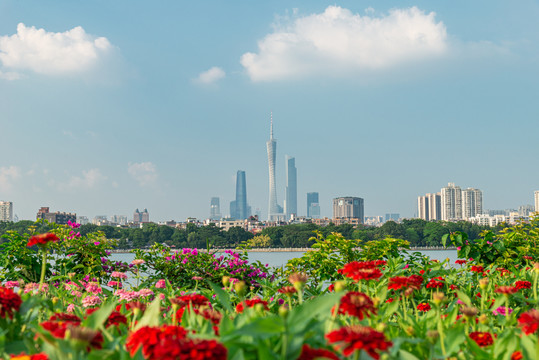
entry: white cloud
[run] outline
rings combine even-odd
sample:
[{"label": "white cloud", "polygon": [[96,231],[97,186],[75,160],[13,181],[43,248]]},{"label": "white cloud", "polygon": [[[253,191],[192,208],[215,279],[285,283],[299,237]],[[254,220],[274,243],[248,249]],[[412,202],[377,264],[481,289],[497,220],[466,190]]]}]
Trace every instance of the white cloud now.
[{"label": "white cloud", "polygon": [[387,15],[375,16],[370,8],[365,16],[354,14],[350,10],[336,6],[330,6],[322,13],[300,17],[283,25],[275,25],[275,30],[258,42],[258,53],[245,53],[240,60],[252,81],[270,81],[317,74],[344,75],[351,71],[378,69],[386,68],[407,62],[420,60],[444,54],[448,49],[446,29],[444,23],[435,21],[435,12],[426,13],[416,7],[390,10]]},{"label": "white cloud", "polygon": [[138,182],[140,186],[148,185],[154,182],[157,178],[157,172],[156,168],[154,164],[150,162],[143,162],[139,163],[128,163],[128,173]]},{"label": "white cloud", "polygon": [[66,184],[59,184],[58,188],[61,190],[69,189],[74,190],[85,189],[89,189],[93,188],[108,177],[103,175],[99,169],[95,168],[87,171],[82,171],[82,176],[71,176]]},{"label": "white cloud", "polygon": [[28,27],[21,23],[17,27],[17,33],[11,36],[0,36],[0,61],[5,68],[21,70],[30,70],[37,73],[50,75],[83,72],[91,68],[105,55],[112,50],[112,44],[104,37],[95,37],[86,33],[84,29],[79,26],[67,31],[55,33],[33,27]]},{"label": "white cloud", "polygon": [[0,167],[0,191],[2,192],[10,190],[12,187],[13,181],[17,179],[21,176],[21,171],[19,167],[15,166],[11,166],[7,167]]},{"label": "white cloud", "polygon": [[201,73],[199,75],[195,81],[202,84],[212,84],[225,77],[226,75],[225,71],[218,67],[213,67],[208,70]]}]

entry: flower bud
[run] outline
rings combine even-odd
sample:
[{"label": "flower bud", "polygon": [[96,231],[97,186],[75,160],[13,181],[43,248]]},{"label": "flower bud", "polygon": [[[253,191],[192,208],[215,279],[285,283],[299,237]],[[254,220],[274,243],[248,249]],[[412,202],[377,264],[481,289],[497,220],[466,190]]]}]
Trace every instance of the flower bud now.
[{"label": "flower bud", "polygon": [[478,321],[482,324],[487,324],[488,320],[488,317],[484,314],[480,314],[482,315],[478,316]]},{"label": "flower bud", "polygon": [[234,284],[234,288],[239,297],[243,297],[246,294],[247,286],[245,282],[246,281],[239,281]]},{"label": "flower bud", "polygon": [[376,330],[380,332],[382,332],[386,329],[387,325],[385,323],[381,322],[376,325]]},{"label": "flower bud", "polygon": [[58,303],[59,299],[58,297],[53,297],[52,300],[53,305],[56,305]]},{"label": "flower bud", "polygon": [[256,312],[261,313],[265,312],[264,311],[264,305],[260,303],[257,304],[256,303],[254,307],[256,311]]},{"label": "flower bud", "polygon": [[481,278],[479,281],[479,287],[483,290],[485,290],[486,289],[489,282],[489,279],[487,278]]},{"label": "flower bud", "polygon": [[436,292],[432,294],[433,298],[433,303],[436,305],[440,305],[445,299],[445,294],[441,292]]},{"label": "flower bud", "polygon": [[346,283],[344,281],[340,280],[341,281],[336,281],[334,284],[334,288],[336,292],[340,292],[346,290]]},{"label": "flower bud", "polygon": [[228,276],[223,276],[222,278],[222,282],[223,286],[228,287],[230,284],[230,277]]},{"label": "flower bud", "polygon": [[283,306],[285,305],[281,306],[280,306],[278,310],[278,314],[282,317],[286,317],[287,316],[289,311],[287,306]]}]

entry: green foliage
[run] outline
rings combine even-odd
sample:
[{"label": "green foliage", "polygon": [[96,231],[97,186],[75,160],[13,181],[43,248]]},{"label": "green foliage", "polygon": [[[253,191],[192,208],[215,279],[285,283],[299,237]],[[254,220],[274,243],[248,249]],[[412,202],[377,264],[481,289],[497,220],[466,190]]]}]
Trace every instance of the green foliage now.
[{"label": "green foliage", "polygon": [[473,259],[475,263],[486,264],[496,264],[509,267],[518,264],[524,264],[530,261],[523,258],[523,254],[530,256],[536,261],[539,260],[539,249],[536,244],[539,244],[539,215],[531,217],[529,222],[519,221],[516,225],[503,228],[498,234],[494,234],[491,230],[480,233],[480,238],[476,240],[469,239],[466,233],[460,232],[456,232],[443,236],[442,242],[446,247],[448,238],[452,245],[457,247],[459,257],[465,259]]},{"label": "green foliage", "polygon": [[391,257],[399,257],[401,248],[409,249],[409,242],[405,240],[386,237],[385,239],[373,241],[370,241],[362,245],[363,250],[360,255],[361,259],[366,260],[374,260],[387,259]]},{"label": "green foliage", "polygon": [[341,268],[347,263],[355,260],[359,258],[359,247],[360,240],[348,240],[338,233],[333,233],[325,237],[319,232],[316,232],[316,237],[310,238],[314,243],[311,251],[307,251],[301,258],[296,258],[291,260],[286,264],[285,275],[288,276],[295,272],[299,272],[307,274],[311,282],[316,285],[326,281],[333,281],[339,277],[337,270]]}]

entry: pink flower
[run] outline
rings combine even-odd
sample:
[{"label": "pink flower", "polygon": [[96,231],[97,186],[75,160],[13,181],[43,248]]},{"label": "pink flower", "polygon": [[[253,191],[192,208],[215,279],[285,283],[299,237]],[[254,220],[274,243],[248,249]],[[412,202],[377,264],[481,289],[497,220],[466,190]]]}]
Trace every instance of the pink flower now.
[{"label": "pink flower", "polygon": [[165,288],[166,286],[166,281],[164,279],[160,279],[155,285],[156,288]]},{"label": "pink flower", "polygon": [[137,293],[137,297],[148,297],[154,295],[154,292],[152,290],[148,289],[142,289],[135,293]]},{"label": "pink flower", "polygon": [[69,306],[68,304],[67,311],[69,313],[73,313],[75,309],[75,305],[74,304],[70,304]]},{"label": "pink flower", "polygon": [[146,262],[142,259],[135,259],[130,263],[137,266],[145,263]]},{"label": "pink flower", "polygon": [[161,293],[160,292],[158,296],[160,300],[164,300],[165,298],[165,294]]},{"label": "pink flower", "polygon": [[71,295],[74,296],[78,297],[82,297],[82,293],[80,291],[74,290],[72,292],[71,290]]},{"label": "pink flower", "polygon": [[[28,293],[37,294],[39,288],[39,284],[37,283],[29,283],[25,286],[24,293]],[[44,283],[41,292],[43,292],[44,293],[48,291],[48,284]]]},{"label": "pink flower", "polygon": [[94,282],[91,282],[86,285],[86,291],[93,294],[97,294],[102,293],[102,289],[98,284]]},{"label": "pink flower", "polygon": [[[506,313],[506,308],[503,306],[501,306],[496,309],[492,311],[494,315],[498,315],[507,316]],[[509,315],[513,312],[513,309],[507,307]]]},{"label": "pink flower", "polygon": [[100,298],[97,296],[93,295],[85,297],[82,301],[82,304],[84,307],[88,307],[97,305],[101,303],[102,302]]},{"label": "pink flower", "polygon": [[461,304],[461,305],[465,303],[463,302],[459,299],[457,299],[457,304]]},{"label": "pink flower", "polygon": [[117,287],[122,288],[122,286],[123,286],[121,282],[115,281],[109,281],[107,284],[107,286],[112,287]]},{"label": "pink flower", "polygon": [[3,286],[7,288],[10,288],[19,287],[19,282],[17,281],[7,281]]},{"label": "pink flower", "polygon": [[128,291],[121,289],[119,289],[113,294],[120,297],[118,298],[121,300],[131,301],[137,298],[138,296],[137,292],[132,291]]},{"label": "pink flower", "polygon": [[457,246],[457,250],[460,251],[461,249],[460,245],[458,248]]},{"label": "pink flower", "polygon": [[125,273],[121,272],[114,271],[113,273],[112,271],[111,277],[115,278],[126,279],[127,279],[127,275]]},{"label": "pink flower", "polygon": [[404,269],[408,269],[409,268],[409,264],[406,264],[404,268]]}]

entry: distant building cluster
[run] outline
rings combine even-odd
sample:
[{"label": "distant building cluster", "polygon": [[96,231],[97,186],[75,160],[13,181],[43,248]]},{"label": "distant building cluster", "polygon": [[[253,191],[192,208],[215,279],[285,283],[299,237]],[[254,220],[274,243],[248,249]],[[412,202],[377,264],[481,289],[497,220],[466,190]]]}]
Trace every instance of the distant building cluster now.
[{"label": "distant building cluster", "polygon": [[135,224],[146,223],[150,222],[149,217],[149,213],[147,209],[145,209],[141,212],[140,213],[139,209],[136,209],[133,215],[133,223]]},{"label": "distant building cluster", "polygon": [[539,191],[534,191],[535,205],[521,205],[518,210],[511,209],[505,210],[483,210],[483,195],[481,190],[474,188],[468,188],[463,190],[458,186],[451,182],[447,186],[442,188],[440,192],[436,193],[428,193],[423,196],[419,196],[417,202],[418,217],[428,221],[433,220],[456,221],[464,220],[481,225],[495,226],[501,223],[507,223],[514,224],[519,220],[528,221],[531,213],[539,210]]},{"label": "distant building cluster", "polygon": [[41,207],[38,211],[36,216],[36,220],[46,220],[51,223],[55,223],[61,225],[67,225],[68,221],[72,222],[76,222],[77,218],[76,213],[60,212],[59,211],[55,212],[50,212],[50,207]]}]

